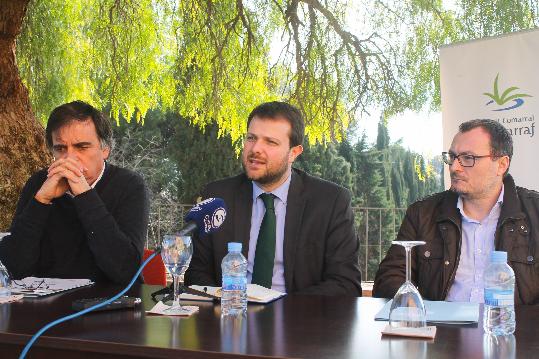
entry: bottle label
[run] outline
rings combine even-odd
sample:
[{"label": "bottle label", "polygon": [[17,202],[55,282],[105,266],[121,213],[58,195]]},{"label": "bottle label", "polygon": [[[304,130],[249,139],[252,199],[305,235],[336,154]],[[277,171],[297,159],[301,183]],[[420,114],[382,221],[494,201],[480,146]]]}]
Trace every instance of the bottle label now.
[{"label": "bottle label", "polygon": [[234,291],[245,291],[247,286],[247,279],[244,277],[227,276],[223,277],[223,290]]},{"label": "bottle label", "polygon": [[485,305],[494,306],[514,306],[514,290],[486,289],[484,291],[484,299]]}]

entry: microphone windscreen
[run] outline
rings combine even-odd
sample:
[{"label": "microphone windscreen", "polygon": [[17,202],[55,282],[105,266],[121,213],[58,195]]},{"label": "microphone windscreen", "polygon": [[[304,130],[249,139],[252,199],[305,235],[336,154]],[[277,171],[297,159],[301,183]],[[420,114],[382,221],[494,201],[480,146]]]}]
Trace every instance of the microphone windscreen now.
[{"label": "microphone windscreen", "polygon": [[217,230],[224,223],[226,216],[226,205],[223,199],[219,198],[209,198],[196,204],[188,213],[185,218],[185,222],[196,222],[200,235],[203,236],[211,233]]}]

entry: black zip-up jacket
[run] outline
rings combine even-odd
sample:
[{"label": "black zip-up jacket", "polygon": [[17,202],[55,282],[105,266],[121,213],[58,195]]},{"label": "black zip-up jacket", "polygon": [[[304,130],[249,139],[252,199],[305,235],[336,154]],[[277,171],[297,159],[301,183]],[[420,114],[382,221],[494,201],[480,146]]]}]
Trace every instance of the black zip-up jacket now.
[{"label": "black zip-up jacket", "polygon": [[[408,208],[396,240],[421,240],[426,242],[424,246],[419,246],[412,250],[412,281],[418,288],[423,298],[430,300],[445,300],[450,288],[454,281],[460,258],[461,240],[461,216],[456,206],[458,195],[450,191],[443,191],[413,204]],[[507,175],[504,180],[504,198],[495,234],[495,249],[508,252],[508,263],[514,270],[516,279],[515,304],[539,304],[539,265],[536,250],[539,245],[539,193],[520,187],[516,187],[511,176]],[[378,297],[392,298],[405,279],[405,260],[403,247],[392,245],[380,265],[374,283],[373,296]]]}]

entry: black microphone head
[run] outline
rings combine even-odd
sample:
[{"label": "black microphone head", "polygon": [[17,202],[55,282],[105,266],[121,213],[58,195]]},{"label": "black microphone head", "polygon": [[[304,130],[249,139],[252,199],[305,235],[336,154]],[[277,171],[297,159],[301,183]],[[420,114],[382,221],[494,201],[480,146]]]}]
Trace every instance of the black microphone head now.
[{"label": "black microphone head", "polygon": [[201,236],[204,236],[218,230],[220,226],[224,223],[227,214],[226,205],[223,199],[219,198],[209,198],[196,204],[188,213],[185,218],[185,222],[195,222]]}]

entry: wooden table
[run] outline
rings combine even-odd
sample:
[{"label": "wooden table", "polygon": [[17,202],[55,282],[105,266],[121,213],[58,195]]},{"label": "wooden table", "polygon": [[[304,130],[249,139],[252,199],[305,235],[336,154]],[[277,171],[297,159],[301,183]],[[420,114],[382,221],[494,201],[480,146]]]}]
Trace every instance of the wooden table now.
[{"label": "wooden table", "polygon": [[[386,300],[369,298],[327,297],[290,295],[268,305],[249,305],[247,316],[230,320],[221,320],[219,306],[209,302],[198,302],[201,311],[188,319],[145,315],[144,310],[153,307],[149,294],[159,288],[143,285],[132,290],[130,294],[143,297],[143,306],[137,310],[126,310],[96,313],[61,324],[45,333],[30,351],[28,358],[233,358],[241,356],[258,357],[344,358],[532,358],[539,356],[539,337],[536,333],[539,320],[539,308],[528,306],[517,307],[517,330],[515,335],[495,345],[484,335],[481,325],[457,326],[439,326],[437,336],[434,341],[382,337],[379,332],[386,323],[374,321],[374,317]],[[0,359],[17,358],[22,348],[34,333],[50,321],[71,313],[70,305],[73,299],[112,295],[117,288],[95,286],[45,298],[29,299],[12,304],[0,305]]]}]

